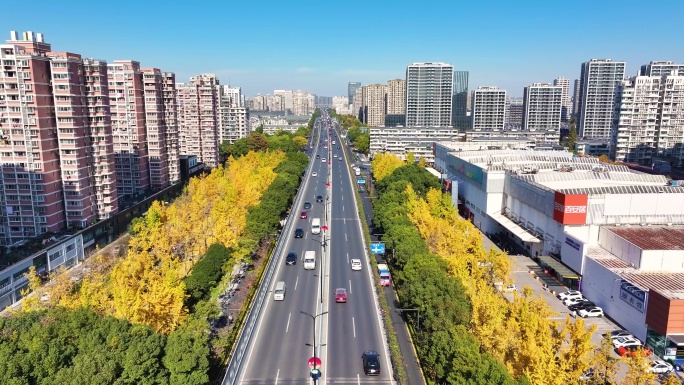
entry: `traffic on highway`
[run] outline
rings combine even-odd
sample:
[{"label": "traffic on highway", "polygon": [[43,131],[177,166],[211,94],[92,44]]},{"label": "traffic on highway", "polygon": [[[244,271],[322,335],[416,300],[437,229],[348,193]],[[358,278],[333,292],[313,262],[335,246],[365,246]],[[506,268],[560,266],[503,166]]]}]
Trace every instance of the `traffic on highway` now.
[{"label": "traffic on highway", "polygon": [[344,150],[336,130],[340,128],[323,109],[315,124],[307,150],[310,162],[287,221],[297,221],[286,227],[279,241],[284,243],[270,263],[277,263],[271,281],[261,283],[269,288],[261,313],[250,336],[242,336],[250,341],[240,365],[239,374],[229,383],[250,385],[267,384],[301,384],[312,380],[318,383],[351,384],[392,383],[392,370],[368,256],[365,246],[354,193],[355,186]]}]

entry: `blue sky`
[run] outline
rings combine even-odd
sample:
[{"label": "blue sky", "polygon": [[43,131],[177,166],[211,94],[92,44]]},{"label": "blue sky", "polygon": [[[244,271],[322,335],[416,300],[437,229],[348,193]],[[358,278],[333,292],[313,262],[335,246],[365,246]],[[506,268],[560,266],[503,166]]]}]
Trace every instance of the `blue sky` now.
[{"label": "blue sky", "polygon": [[683,61],[681,17],[684,13],[684,0],[622,1],[611,0],[425,1],[269,1],[138,1],[120,0],[101,2],[71,0],[64,2],[36,0],[30,2],[10,1],[2,3],[0,39],[9,39],[9,30],[42,32],[55,51],[67,51],[109,61],[120,59],[138,60],[144,66],[175,72],[179,81],[186,81],[189,76],[205,72],[216,73],[223,84],[240,85],[247,96],[279,89],[300,89],[327,96],[346,95],[348,81],[360,81],[364,84],[383,83],[390,79],[404,78],[406,65],[413,62],[441,61],[453,64],[456,70],[470,70],[470,88],[491,85],[506,89],[513,96],[521,96],[525,86],[535,82],[549,82],[560,75],[573,80],[579,76],[580,63],[591,58],[608,58],[626,61],[628,75],[636,74],[640,65],[652,60]]}]

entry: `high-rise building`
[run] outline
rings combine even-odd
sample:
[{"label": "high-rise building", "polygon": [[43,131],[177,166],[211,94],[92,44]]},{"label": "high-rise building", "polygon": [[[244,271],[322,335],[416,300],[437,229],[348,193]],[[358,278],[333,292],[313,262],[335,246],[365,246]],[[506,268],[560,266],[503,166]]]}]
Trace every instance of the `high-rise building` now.
[{"label": "high-rise building", "polygon": [[343,114],[341,115],[349,114],[351,113],[350,108],[350,102],[347,96],[336,96],[332,97],[332,108],[336,110],[337,114]]},{"label": "high-rise building", "polygon": [[563,107],[563,100],[564,86],[557,86],[547,83],[535,83],[530,86],[524,88],[522,125],[524,130],[559,130]]},{"label": "high-rise building", "polygon": [[294,111],[295,107],[294,106],[295,102],[294,98],[294,94],[292,90],[274,90],[273,95],[278,95],[282,96],[283,100],[283,110],[281,111],[286,111],[286,113],[298,115]]},{"label": "high-rise building", "polygon": [[648,64],[642,65],[639,74],[641,76],[658,76],[669,75],[673,74],[676,75],[680,75],[684,74],[684,64],[676,64],[671,61],[652,61]]},{"label": "high-rise building", "polygon": [[617,116],[611,134],[611,156],[614,160],[651,166],[656,157],[679,166],[684,165],[684,75],[668,75],[663,73],[663,76],[635,76],[622,81],[617,87],[615,108]]},{"label": "high-rise building", "polygon": [[41,33],[25,32],[21,40],[16,32],[12,30],[10,41],[0,47],[0,61],[4,69],[0,72],[0,188],[0,245],[9,245],[24,239],[59,230],[69,226],[85,227],[116,212],[118,207],[110,120],[106,62],[83,58],[78,54],[63,52],[53,52]]},{"label": "high-rise building", "polygon": [[574,82],[573,86],[572,109],[572,116],[575,120],[579,118],[579,102],[581,98],[580,95],[580,79],[575,79]]},{"label": "high-rise building", "polygon": [[244,107],[244,99],[240,87],[232,87],[228,85],[222,85],[221,88],[221,94],[224,99],[223,99],[222,103],[229,103],[230,106],[240,107]]},{"label": "high-rise building", "polygon": [[152,189],[156,191],[160,190],[170,185],[169,164],[170,162],[168,152],[169,140],[166,138],[169,133],[166,124],[166,118],[164,96],[164,76],[161,70],[154,68],[141,68],[143,80],[144,93],[145,124],[149,161],[150,183]]},{"label": "high-rise building", "polygon": [[[249,128],[249,109],[240,106],[240,102],[241,96],[239,87],[224,86],[219,86],[219,104],[218,108],[219,130],[219,143],[226,141],[232,144],[240,139],[248,136],[250,131]],[[281,96],[277,97],[282,100]]]},{"label": "high-rise building", "polygon": [[504,127],[508,130],[521,130],[523,123],[523,111],[524,109],[523,98],[519,97],[509,97],[507,103],[505,114],[505,123]]},{"label": "high-rise building", "polygon": [[467,71],[454,71],[453,93],[452,110],[452,125],[461,131],[469,130],[471,126],[468,114],[469,104],[469,97],[468,88],[469,72]]},{"label": "high-rise building", "polygon": [[365,122],[364,104],[363,97],[363,90],[360,86],[355,92],[353,102],[353,108],[352,114],[358,118],[361,122]]},{"label": "high-rise building", "polygon": [[219,134],[218,130],[219,80],[214,74],[201,74],[190,78],[189,84],[177,84],[178,92],[179,123],[179,149],[181,155],[196,155],[200,161],[211,167],[217,167],[219,163]]},{"label": "high-rise building", "polygon": [[361,87],[361,83],[359,82],[349,82],[348,85],[348,98],[351,104],[353,102],[356,92]]},{"label": "high-rise building", "polygon": [[562,88],[562,102],[561,121],[565,121],[569,120],[572,114],[572,104],[570,94],[570,80],[563,77],[559,77],[553,80],[553,86],[558,86]]},{"label": "high-rise building", "polygon": [[142,73],[139,62],[130,60],[115,60],[113,64],[108,64],[109,87],[117,181],[117,188],[119,196],[135,196],[143,193],[150,189],[150,179],[147,136],[146,128],[145,101]]},{"label": "high-rise building", "polygon": [[506,91],[495,87],[480,87],[473,92],[472,101],[472,112],[471,117],[473,130],[503,130],[505,127],[507,112],[506,114],[507,95]]},{"label": "high-rise building", "polygon": [[388,89],[387,85],[379,84],[372,85],[367,85],[362,87],[363,101],[364,105],[363,107],[365,119],[365,123],[370,127],[378,127],[384,125],[385,119],[387,89]]},{"label": "high-rise building", "polygon": [[420,126],[425,127],[430,126],[447,127],[451,125],[452,111],[453,85],[453,65],[444,63],[414,63],[407,66],[406,73],[406,126]]},{"label": "high-rise building", "polygon": [[257,94],[252,98],[248,99],[247,103],[247,107],[252,111],[266,111],[267,109],[267,104],[266,95]]},{"label": "high-rise building", "polygon": [[609,138],[614,116],[615,92],[617,85],[624,79],[626,62],[616,62],[609,59],[593,59],[583,63],[581,67],[578,130],[579,137],[596,139],[601,138]]},{"label": "high-rise building", "polygon": [[[285,98],[283,94],[279,94],[275,95],[265,95],[266,103],[266,109],[269,111],[286,111],[285,106]],[[290,109],[290,114],[293,111]]]},{"label": "high-rise building", "polygon": [[402,79],[395,79],[393,80],[389,80],[387,86],[387,109],[386,113],[389,115],[394,115],[405,114],[406,92],[406,81]]},{"label": "high-rise building", "polygon": [[[293,103],[291,111],[294,115],[309,115],[313,113],[316,107],[315,102],[315,98],[313,94],[301,90],[297,90],[296,92],[292,93]],[[286,109],[288,108],[286,101]]]},{"label": "high-rise building", "polygon": [[163,96],[166,128],[167,132],[166,138],[167,146],[167,152],[169,161],[169,180],[171,184],[177,183],[181,180],[180,167],[178,129],[178,114],[176,82],[175,74],[171,72],[162,72],[163,82]]}]

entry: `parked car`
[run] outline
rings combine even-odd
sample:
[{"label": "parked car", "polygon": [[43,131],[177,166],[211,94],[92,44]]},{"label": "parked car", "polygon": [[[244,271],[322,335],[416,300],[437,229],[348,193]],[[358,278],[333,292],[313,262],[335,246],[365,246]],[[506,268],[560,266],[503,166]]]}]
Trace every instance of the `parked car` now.
[{"label": "parked car", "polygon": [[377,352],[370,350],[364,352],[362,356],[363,367],[365,375],[380,375],[380,365],[379,356]]},{"label": "parked car", "polygon": [[626,330],[615,330],[610,333],[611,339],[614,339],[620,337],[628,337],[635,338],[633,335],[633,334]]},{"label": "parked car", "polygon": [[578,311],[582,309],[591,308],[596,306],[596,304],[591,301],[587,300],[576,304],[568,306],[569,311]]},{"label": "parked car", "polygon": [[651,356],[652,353],[650,349],[644,346],[640,345],[629,345],[625,346],[621,346],[617,349],[617,353],[621,356],[637,357],[639,351],[641,351],[641,355],[646,357]]},{"label": "parked car", "polygon": [[583,318],[594,317],[603,317],[604,314],[602,308],[598,307],[594,307],[592,308],[582,309],[575,313],[578,315]]},{"label": "parked car", "polygon": [[595,376],[595,370],[592,368],[590,368],[579,377],[579,380],[582,381],[588,381],[592,380]]},{"label": "parked car", "polygon": [[613,338],[612,343],[613,345],[616,349],[622,346],[635,346],[633,345],[641,346],[642,342],[638,339],[633,337],[618,337],[614,339]]},{"label": "parked car", "polygon": [[291,251],[287,254],[285,262],[286,262],[286,265],[296,265],[297,259],[297,255],[296,253]]},{"label": "parked car", "polygon": [[568,298],[573,297],[582,297],[582,294],[578,291],[574,290],[570,290],[563,293],[561,293],[555,296],[562,301]]},{"label": "parked car", "polygon": [[304,234],[304,232],[302,228],[296,228],[294,235],[294,238],[303,238]]},{"label": "parked car", "polygon": [[673,371],[673,366],[665,361],[658,360],[653,362],[652,362],[650,367],[646,370],[653,373],[662,374],[667,374]]},{"label": "parked car", "polygon": [[335,299],[336,303],[346,303],[347,301],[347,292],[345,288],[339,288],[335,289]]},{"label": "parked car", "polygon": [[362,268],[361,260],[359,259],[351,259],[351,269],[354,271],[360,271]]},{"label": "parked car", "polygon": [[515,284],[509,284],[502,290],[505,292],[517,292],[517,288]]},{"label": "parked car", "polygon": [[582,297],[570,297],[563,300],[563,304],[566,306],[569,306],[578,304],[588,301],[586,298]]}]

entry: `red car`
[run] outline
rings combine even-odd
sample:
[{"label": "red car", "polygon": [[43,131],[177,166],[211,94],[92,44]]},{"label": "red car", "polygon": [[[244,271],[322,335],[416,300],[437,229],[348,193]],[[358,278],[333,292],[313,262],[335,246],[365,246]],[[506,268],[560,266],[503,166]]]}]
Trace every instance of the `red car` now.
[{"label": "red car", "polygon": [[337,288],[339,289],[335,289],[335,297],[336,303],[346,303],[347,301],[347,292],[345,288]]},{"label": "red car", "polygon": [[306,211],[302,211],[300,214],[300,218],[303,219],[307,219],[307,213]]}]

